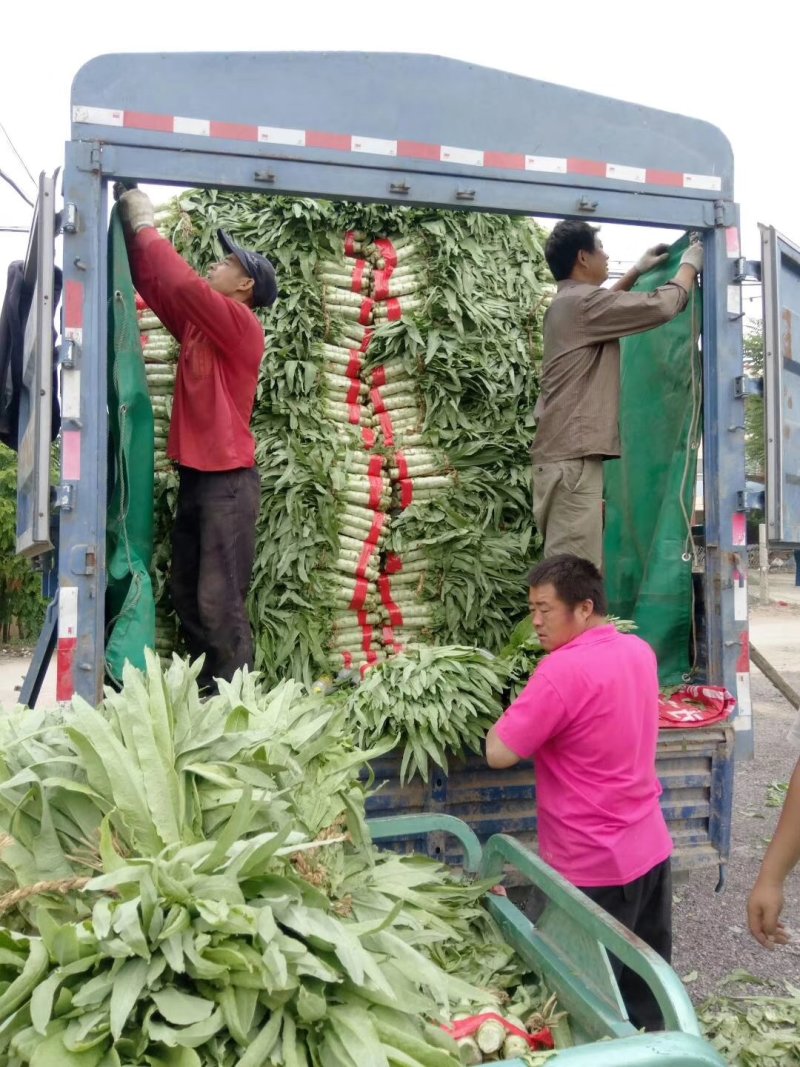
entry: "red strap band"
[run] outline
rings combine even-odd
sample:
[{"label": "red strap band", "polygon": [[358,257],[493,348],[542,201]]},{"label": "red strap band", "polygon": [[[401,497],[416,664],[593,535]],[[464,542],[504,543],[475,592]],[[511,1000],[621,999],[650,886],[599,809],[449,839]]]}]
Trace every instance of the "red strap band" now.
[{"label": "red strap band", "polygon": [[349,610],[357,611],[363,608],[369,589],[369,582],[363,578],[356,578],[356,587],[351,602],[349,606]]},{"label": "red strap band", "polygon": [[389,321],[398,321],[402,316],[402,306],[398,298],[390,298],[387,302],[387,316]]},{"label": "red strap band", "polygon": [[359,425],[361,420],[361,405],[358,403],[349,403],[348,406],[349,410],[348,419],[349,423],[353,425]]},{"label": "red strap band", "polygon": [[373,544],[377,544],[386,519],[386,514],[382,512],[376,512],[375,518],[374,518],[366,540]]},{"label": "red strap band", "polygon": [[366,577],[365,572],[371,557],[376,550],[377,546],[374,542],[365,542],[359,557],[356,570],[357,577],[362,578]]},{"label": "red strap band", "polygon": [[401,450],[398,449],[395,453],[395,458],[400,480],[408,478],[408,466],[406,458]]},{"label": "red strap band", "polygon": [[365,335],[360,346],[360,350],[363,354],[366,352],[372,339],[374,328],[368,326],[365,330]]},{"label": "red strap band", "polygon": [[373,387],[369,393],[369,397],[374,407],[376,413],[381,413],[386,411],[384,400],[378,387]]},{"label": "red strap band", "polygon": [[358,320],[359,324],[366,326],[371,322],[372,312],[374,305],[374,301],[368,297],[362,301],[359,318]]},{"label": "red strap band", "polygon": [[356,256],[355,247],[355,240],[354,231],[349,231],[345,234],[344,247],[346,256]]},{"label": "red strap band", "polygon": [[387,574],[393,574],[401,572],[403,568],[402,560],[400,556],[394,553],[388,553],[386,559],[385,570]]},{"label": "red strap band", "polygon": [[358,259],[352,273],[351,289],[355,292],[361,292],[364,270],[367,262],[363,259]]},{"label": "red strap band", "polygon": [[376,270],[373,275],[373,295],[376,300],[385,300],[389,295],[389,280],[390,272],[383,270]]},{"label": "red strap band", "polygon": [[369,612],[361,610],[357,611],[357,622],[360,628],[368,625],[368,620]]},{"label": "red strap band", "polygon": [[383,432],[385,444],[391,448],[394,444],[394,433],[391,418],[387,411],[378,414],[378,418]]},{"label": "red strap band", "polygon": [[383,478],[379,475],[369,475],[370,485],[369,506],[372,510],[380,507],[384,486]]},{"label": "red strap band", "polygon": [[384,366],[377,366],[372,372],[372,382],[373,386],[381,386],[386,384],[386,375]]},{"label": "red strap band", "polygon": [[378,579],[378,586],[380,593],[382,602],[388,611],[392,626],[403,626],[402,614],[397,606],[392,599],[390,581],[388,576],[384,575]]},{"label": "red strap band", "polygon": [[353,405],[358,403],[359,399],[361,382],[357,380],[353,380],[347,394],[346,401],[347,405]]},{"label": "red strap band", "polygon": [[343,659],[345,668],[350,669],[352,666],[352,654],[346,650],[342,652]]},{"label": "red strap band", "polygon": [[363,363],[359,350],[350,348],[350,359],[346,371],[346,376],[354,379],[359,378]]},{"label": "red strap band", "polygon": [[382,476],[383,470],[383,457],[379,455],[371,455],[369,463],[368,474],[371,476]]},{"label": "red strap band", "polygon": [[374,447],[377,439],[375,430],[369,427],[362,427],[362,440],[366,448],[370,449]]},{"label": "red strap band", "polygon": [[361,647],[363,651],[369,654],[371,651],[371,647],[373,636],[373,626],[366,626],[362,628],[362,642]]},{"label": "red strap band", "polygon": [[387,238],[376,238],[374,244],[379,250],[382,257],[385,261],[387,268],[393,269],[398,264],[397,252],[391,240]]},{"label": "red strap band", "polygon": [[401,493],[400,502],[403,509],[409,507],[413,499],[413,480],[409,478],[399,480]]}]

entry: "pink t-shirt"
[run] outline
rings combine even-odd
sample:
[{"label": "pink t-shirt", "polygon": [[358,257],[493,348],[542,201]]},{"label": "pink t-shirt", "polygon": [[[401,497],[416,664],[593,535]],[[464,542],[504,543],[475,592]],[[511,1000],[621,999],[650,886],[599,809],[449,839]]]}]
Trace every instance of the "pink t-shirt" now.
[{"label": "pink t-shirt", "polygon": [[584,633],[544,658],[521,694],[499,720],[496,731],[501,741],[521,758],[535,758],[539,849],[542,858],[576,886],[625,885],[670,856],[673,846],[659,803],[661,788],[654,769],[658,731],[658,683],[655,654],[644,641],[633,635],[621,635],[613,625],[603,625]]}]

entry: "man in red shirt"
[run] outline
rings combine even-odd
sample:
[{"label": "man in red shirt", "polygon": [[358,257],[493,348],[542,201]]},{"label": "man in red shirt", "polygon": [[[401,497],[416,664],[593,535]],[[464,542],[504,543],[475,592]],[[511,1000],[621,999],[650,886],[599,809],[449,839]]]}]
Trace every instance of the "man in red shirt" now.
[{"label": "man in red shirt", "polygon": [[272,306],[278,294],[273,265],[261,255],[238,247],[222,230],[217,232],[226,257],[211,267],[205,279],[199,276],[155,229],[154,210],[148,196],[134,188],[118,197],[134,283],[138,292],[181,346],[167,449],[181,476],[172,542],[171,594],[190,656],[206,655],[199,682],[202,687],[213,692],[215,678],[230,679],[237,668],[253,665],[253,640],[245,604],[254,557],[256,523],[260,502],[260,485],[255,463],[255,442],[249,428],[265,341],[263,327],[252,309]]},{"label": "man in red shirt", "polygon": [[[530,603],[534,627],[548,656],[542,660],[522,693],[490,730],[486,742],[487,762],[494,768],[510,767],[525,758],[535,761],[539,851],[544,860],[670,961],[671,954],[671,856],[673,845],[658,801],[662,790],[654,769],[658,731],[658,681],[655,655],[643,639],[619,633],[606,619],[606,599],[601,575],[591,561],[563,553],[544,560],[529,574]],[[630,1017],[635,1026],[659,1030],[664,1024],[654,997],[640,977],[612,960]]]}]

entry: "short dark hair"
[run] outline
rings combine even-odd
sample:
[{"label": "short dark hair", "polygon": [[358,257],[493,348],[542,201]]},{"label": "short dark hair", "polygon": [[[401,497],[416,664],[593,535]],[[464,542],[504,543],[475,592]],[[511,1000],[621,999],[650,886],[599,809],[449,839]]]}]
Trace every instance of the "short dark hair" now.
[{"label": "short dark hair", "polygon": [[580,251],[592,252],[596,251],[596,235],[599,229],[581,220],[565,220],[556,224],[546,241],[545,256],[548,266],[556,281],[561,281],[570,277]]},{"label": "short dark hair", "polygon": [[532,569],[528,577],[529,587],[534,588],[549,584],[553,586],[559,599],[572,609],[585,600],[593,601],[595,615],[606,615],[608,610],[602,575],[591,561],[573,554],[557,554],[543,560]]}]

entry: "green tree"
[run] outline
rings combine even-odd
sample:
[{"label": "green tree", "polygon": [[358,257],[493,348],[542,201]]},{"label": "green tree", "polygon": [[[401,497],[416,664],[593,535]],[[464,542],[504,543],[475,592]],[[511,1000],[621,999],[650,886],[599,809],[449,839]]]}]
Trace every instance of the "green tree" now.
[{"label": "green tree", "polygon": [[[745,428],[746,472],[748,477],[764,478],[766,465],[765,446],[764,404],[762,396],[746,396],[745,401]],[[763,378],[764,368],[764,355],[762,323],[758,321],[745,327],[744,346],[744,369],[747,376]]]},{"label": "green tree", "polygon": [[0,444],[0,643],[8,643],[12,636],[12,630],[15,625],[21,638],[27,640],[35,636],[42,624],[46,605],[41,593],[41,577],[33,570],[28,559],[16,555],[16,517],[17,461],[16,453]]}]

